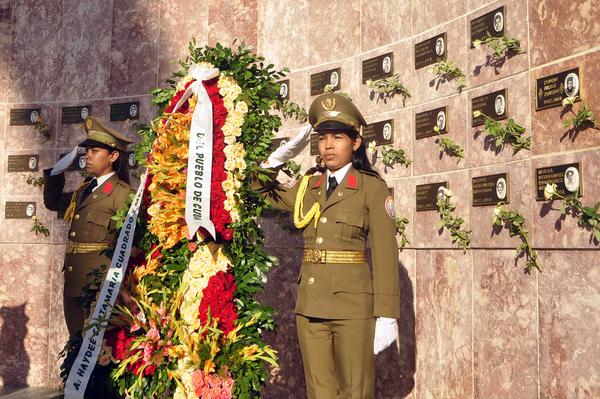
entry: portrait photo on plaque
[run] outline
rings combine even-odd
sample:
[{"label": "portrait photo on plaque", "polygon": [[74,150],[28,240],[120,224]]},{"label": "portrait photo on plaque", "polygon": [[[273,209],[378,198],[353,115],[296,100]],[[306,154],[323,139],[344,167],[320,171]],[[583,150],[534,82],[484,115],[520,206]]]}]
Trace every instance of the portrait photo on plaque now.
[{"label": "portrait photo on plaque", "polygon": [[35,154],[21,154],[17,155],[8,155],[7,168],[7,172],[37,172],[39,168],[38,166],[39,162],[39,155]]},{"label": "portrait photo on plaque", "polygon": [[[448,120],[447,107],[445,106],[415,114],[415,139],[421,139],[446,133],[448,132]],[[436,126],[439,130],[439,133],[434,129]]]},{"label": "portrait photo on plaque", "polygon": [[9,119],[9,125],[14,126],[31,126],[35,124],[41,114],[41,108],[36,108],[32,109],[30,108],[28,109],[11,109]]},{"label": "portrait photo on plaque", "polygon": [[390,52],[373,58],[367,59],[362,61],[362,83],[365,84],[369,80],[376,81],[393,75],[393,53]]},{"label": "portrait photo on plaque", "polygon": [[415,69],[419,69],[437,62],[446,59],[447,45],[446,32],[440,34],[418,43],[414,45],[415,57]]},{"label": "portrait photo on plaque", "polygon": [[367,145],[372,142],[375,142],[377,146],[389,144],[393,144],[393,128],[394,130],[393,120],[378,121],[380,122],[371,123],[364,127],[362,133],[362,138],[366,146]]},{"label": "portrait photo on plaque", "polygon": [[19,202],[7,201],[5,204],[5,219],[29,219],[36,215],[37,211],[37,207],[35,202]]},{"label": "portrait photo on plaque", "polygon": [[287,79],[279,82],[279,97],[284,100],[290,99],[289,98],[289,87],[290,81],[291,80]]},{"label": "portrait photo on plaque", "polygon": [[562,101],[568,97],[575,97],[575,102],[581,101],[582,82],[582,78],[578,67],[551,75],[536,79],[536,111],[554,107],[562,107]]},{"label": "portrait photo on plaque", "polygon": [[509,203],[509,192],[508,173],[501,173],[498,174],[474,177],[472,179],[472,206],[496,205],[500,202],[507,204]]},{"label": "portrait photo on plaque", "polygon": [[476,117],[472,115],[472,127],[484,125],[485,121],[483,114],[494,120],[502,120],[507,118],[508,112],[508,102],[507,89],[503,89],[498,91],[474,98],[471,101],[472,109],[471,116],[474,112],[478,111],[482,113],[482,115]]},{"label": "portrait photo on plaque", "polygon": [[575,193],[579,190],[580,184],[579,185],[580,178],[578,168],[571,166],[566,169],[564,175],[563,180],[566,190],[571,193]]},{"label": "portrait photo on plaque", "polygon": [[341,85],[341,68],[337,68],[328,70],[316,73],[310,75],[310,92],[311,96],[323,94],[326,86],[330,85],[333,90],[336,91],[340,89]]},{"label": "portrait photo on plaque", "polygon": [[448,182],[446,181],[444,182],[432,183],[428,184],[418,185],[417,184],[415,193],[416,195],[416,211],[422,211],[437,210],[437,204],[438,198],[442,199],[446,199],[446,190],[449,189]]},{"label": "portrait photo on plaque", "polygon": [[470,38],[471,48],[474,48],[473,42],[476,40],[482,40],[487,37],[488,33],[493,37],[501,37],[504,35],[506,26],[505,20],[506,12],[505,6],[502,6],[470,21]]}]

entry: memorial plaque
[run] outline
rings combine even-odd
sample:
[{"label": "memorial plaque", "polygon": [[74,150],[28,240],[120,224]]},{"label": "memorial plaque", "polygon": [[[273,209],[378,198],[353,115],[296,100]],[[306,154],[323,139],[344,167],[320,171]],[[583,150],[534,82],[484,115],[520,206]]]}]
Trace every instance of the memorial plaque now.
[{"label": "memorial plaque", "polygon": [[86,106],[64,107],[63,106],[62,111],[61,120],[62,124],[68,124],[83,123],[87,117],[91,114],[91,106],[87,105]]},{"label": "memorial plaque", "polygon": [[310,155],[319,155],[318,142],[318,134],[316,133],[312,133],[310,136]]},{"label": "memorial plaque", "polygon": [[[85,159],[85,152],[81,153],[80,151],[77,156],[74,160],[72,164],[65,170],[68,171],[85,171],[86,160]],[[61,159],[69,153],[64,153],[59,155],[60,160]]]},{"label": "memorial plaque", "polygon": [[36,202],[5,202],[5,219],[29,219],[36,215]]},{"label": "memorial plaque", "polygon": [[281,146],[282,145],[283,145],[290,139],[287,137],[284,137],[280,138],[274,138],[271,140],[271,144],[269,148],[269,150],[271,153]]},{"label": "memorial plaque", "polygon": [[362,61],[362,84],[366,83],[367,80],[377,80],[385,78],[393,75],[393,53],[387,53],[374,58],[369,59]]},{"label": "memorial plaque", "polygon": [[131,102],[111,104],[110,109],[110,121],[123,121],[133,119],[139,119],[140,101]]},{"label": "memorial plaque", "polygon": [[311,96],[323,94],[326,85],[331,85],[334,91],[339,90],[341,86],[341,68],[337,68],[335,69],[329,70],[314,74],[311,75],[310,80],[311,92]]},{"label": "memorial plaque", "polygon": [[8,172],[36,172],[40,169],[38,168],[39,160],[39,155],[35,154],[29,154],[27,155],[9,155],[7,164],[8,168]]},{"label": "memorial plaque", "polygon": [[536,80],[536,110],[540,110],[558,106],[562,106],[562,102],[566,97],[577,96],[577,101],[580,101],[581,95],[580,96],[581,80],[579,68],[575,68],[570,70],[561,72],[550,76],[541,78]]},{"label": "memorial plaque", "polygon": [[35,108],[31,109],[10,109],[10,120],[9,124],[12,126],[30,126],[34,125],[37,118],[41,113],[41,108]]},{"label": "memorial plaque", "polygon": [[283,100],[288,100],[289,98],[289,90],[290,80],[288,79],[279,82],[279,97]]},{"label": "memorial plaque", "polygon": [[393,120],[386,120],[367,125],[363,130],[363,140],[366,146],[367,145],[375,140],[376,146],[388,144],[392,144],[394,139],[393,136]]},{"label": "memorial plaque", "polygon": [[447,44],[446,33],[443,33],[422,42],[415,44],[415,69],[419,69],[445,59],[447,58]]},{"label": "memorial plaque", "polygon": [[508,177],[507,173],[497,174],[472,178],[472,205],[474,206],[495,205],[500,202],[507,204],[509,203],[509,192]]},{"label": "memorial plaque", "polygon": [[416,210],[421,211],[438,210],[437,201],[438,195],[442,195],[448,187],[448,181],[444,182],[434,183],[429,184],[419,185],[416,186]]},{"label": "memorial plaque", "polygon": [[474,48],[473,41],[485,39],[488,32],[493,37],[502,37],[505,32],[505,6],[502,6],[471,21],[470,24],[471,44],[471,48]]},{"label": "memorial plaque", "polygon": [[[495,120],[502,120],[507,118],[507,108],[508,104],[507,97],[507,90],[504,89],[472,99],[472,116],[474,111],[479,111],[482,113]],[[484,115],[477,117],[472,117],[472,127],[483,125],[485,121]]]},{"label": "memorial plaque", "polygon": [[539,202],[545,200],[544,194],[544,190],[547,184],[557,184],[557,193],[565,197],[572,196],[577,196],[579,197],[583,195],[583,185],[580,162],[541,168],[536,169],[536,198]]},{"label": "memorial plaque", "polygon": [[447,116],[447,107],[441,107],[435,109],[419,113],[415,115],[415,125],[416,129],[415,134],[416,139],[420,139],[437,135],[438,134],[433,127],[438,126],[441,134],[447,133],[448,129]]}]

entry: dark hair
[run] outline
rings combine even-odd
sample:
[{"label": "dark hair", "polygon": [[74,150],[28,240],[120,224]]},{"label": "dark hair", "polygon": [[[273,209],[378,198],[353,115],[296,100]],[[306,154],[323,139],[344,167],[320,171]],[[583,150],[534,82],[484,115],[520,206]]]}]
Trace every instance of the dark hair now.
[{"label": "dark hair", "polygon": [[119,156],[112,166],[113,169],[121,180],[128,184],[130,183],[129,174],[129,167],[128,160],[126,156],[125,152],[118,150],[112,150],[119,153]]}]

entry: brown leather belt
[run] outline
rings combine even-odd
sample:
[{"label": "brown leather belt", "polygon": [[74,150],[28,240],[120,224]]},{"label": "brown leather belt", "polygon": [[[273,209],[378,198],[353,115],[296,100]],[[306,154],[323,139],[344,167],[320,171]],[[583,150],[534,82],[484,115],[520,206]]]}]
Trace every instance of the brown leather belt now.
[{"label": "brown leather belt", "polygon": [[69,240],[66,244],[66,254],[79,254],[86,253],[108,249],[111,247],[109,244],[103,243],[82,243],[74,242]]},{"label": "brown leather belt", "polygon": [[323,264],[328,263],[356,264],[365,263],[367,262],[365,251],[338,251],[314,249],[304,249],[303,261],[309,263],[319,263]]}]

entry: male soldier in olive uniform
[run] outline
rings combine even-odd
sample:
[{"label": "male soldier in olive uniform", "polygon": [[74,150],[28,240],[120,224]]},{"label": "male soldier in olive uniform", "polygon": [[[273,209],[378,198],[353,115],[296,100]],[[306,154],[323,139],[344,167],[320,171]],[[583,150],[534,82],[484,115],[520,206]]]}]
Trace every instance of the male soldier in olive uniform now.
[{"label": "male soldier in olive uniform", "polygon": [[[299,341],[303,359],[308,397],[312,399],[349,398],[374,398],[374,335],[376,353],[391,343],[397,336],[396,320],[399,316],[399,286],[398,249],[395,236],[394,203],[386,183],[370,166],[360,131],[366,123],[362,115],[350,100],[340,95],[329,93],[316,98],[309,109],[309,122],[318,134],[320,156],[325,167],[320,175],[306,176],[301,183],[289,188],[278,185],[261,189],[277,209],[293,212],[296,226],[303,229],[305,243],[304,255],[298,285],[296,319]],[[305,128],[287,144],[273,153],[262,166],[276,167],[299,153],[309,140],[310,128]],[[367,236],[371,245],[372,271],[368,267],[365,251]]]},{"label": "male soldier in olive uniform", "polygon": [[[63,192],[65,182],[64,171],[70,162],[59,162],[54,168],[45,170],[44,203],[49,210],[63,212],[70,223],[64,266],[65,279],[63,296],[65,319],[70,336],[82,331],[83,324],[87,315],[77,298],[81,296],[82,288],[89,283],[88,273],[99,268],[106,270],[111,260],[104,252],[114,246],[116,238],[116,222],[111,219],[125,204],[132,190],[128,183],[127,161],[124,155],[127,145],[132,142],[120,133],[103,125],[103,124],[89,116],[84,125],[89,136],[78,146],[86,148],[86,170],[90,177],[74,192]],[[77,151],[73,150],[72,154],[73,158]]]}]

